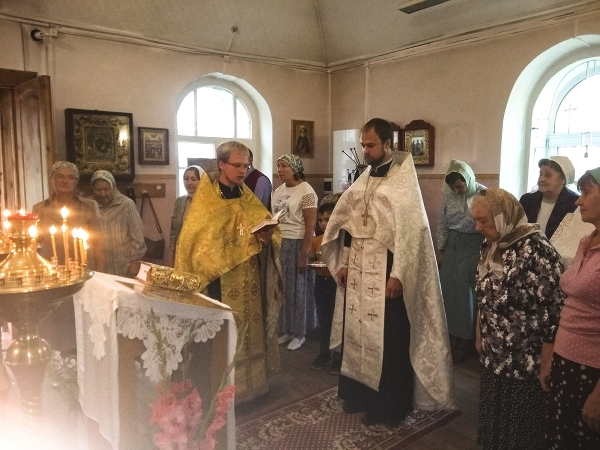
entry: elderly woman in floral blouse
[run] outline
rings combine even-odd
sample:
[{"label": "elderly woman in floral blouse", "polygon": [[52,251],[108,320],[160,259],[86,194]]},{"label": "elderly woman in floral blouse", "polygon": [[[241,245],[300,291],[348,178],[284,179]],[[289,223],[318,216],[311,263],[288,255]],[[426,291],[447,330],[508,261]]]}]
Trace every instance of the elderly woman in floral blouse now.
[{"label": "elderly woman in floral blouse", "polygon": [[482,190],[473,200],[471,207],[477,230],[485,237],[477,271],[476,290],[479,309],[476,336],[476,344],[483,367],[481,379],[478,440],[483,449],[543,449],[547,398],[539,378],[542,358],[547,359],[551,350],[563,301],[563,294],[558,285],[563,269],[560,256],[535,224],[528,224],[524,210],[515,197],[501,189]]}]

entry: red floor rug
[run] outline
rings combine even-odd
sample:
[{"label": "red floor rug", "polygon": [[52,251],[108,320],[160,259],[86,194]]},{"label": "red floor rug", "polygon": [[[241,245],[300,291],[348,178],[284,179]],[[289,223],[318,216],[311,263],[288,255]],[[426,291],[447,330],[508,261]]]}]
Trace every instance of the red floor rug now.
[{"label": "red floor rug", "polygon": [[431,412],[415,411],[397,427],[391,428],[381,425],[367,427],[361,423],[360,414],[345,414],[337,397],[337,386],[321,393],[262,416],[237,425],[237,450],[325,450],[330,449],[375,450],[396,450],[401,449],[426,434],[440,427],[459,415],[460,410]]}]

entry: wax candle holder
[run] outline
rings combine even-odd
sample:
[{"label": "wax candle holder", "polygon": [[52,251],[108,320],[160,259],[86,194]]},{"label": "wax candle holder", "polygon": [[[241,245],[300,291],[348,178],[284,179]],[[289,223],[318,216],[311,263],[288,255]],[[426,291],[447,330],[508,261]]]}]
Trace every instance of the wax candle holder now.
[{"label": "wax candle holder", "polygon": [[76,293],[93,274],[85,266],[75,267],[73,272],[69,265],[60,267],[54,257],[51,263],[37,254],[37,234],[35,226],[39,219],[33,214],[19,213],[6,217],[9,224],[8,232],[11,242],[9,255],[0,263],[0,316],[18,329],[18,338],[9,348],[6,355],[6,365],[10,367],[20,390],[22,409],[27,422],[35,428],[42,413],[42,384],[47,364],[51,358],[51,349],[48,342],[38,336],[38,324],[46,317],[66,298]]}]

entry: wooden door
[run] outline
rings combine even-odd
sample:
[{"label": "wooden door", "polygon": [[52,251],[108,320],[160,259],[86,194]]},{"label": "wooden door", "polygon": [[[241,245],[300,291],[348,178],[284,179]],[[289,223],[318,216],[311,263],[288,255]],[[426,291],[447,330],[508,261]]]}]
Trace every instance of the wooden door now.
[{"label": "wooden door", "polygon": [[49,76],[40,76],[14,86],[15,104],[15,132],[17,175],[19,182],[19,196],[18,200],[21,208],[31,211],[33,205],[49,196],[48,179],[49,169],[53,162],[53,137],[51,96]]}]

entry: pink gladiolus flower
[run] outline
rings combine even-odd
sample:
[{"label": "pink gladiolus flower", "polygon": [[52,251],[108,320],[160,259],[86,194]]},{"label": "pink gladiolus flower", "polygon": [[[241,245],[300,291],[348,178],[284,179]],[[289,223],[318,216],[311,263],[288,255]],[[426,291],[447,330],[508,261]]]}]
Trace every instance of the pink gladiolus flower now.
[{"label": "pink gladiolus flower", "polygon": [[226,414],[229,409],[230,403],[233,398],[235,391],[235,386],[229,385],[220,392],[218,392],[214,418],[207,430],[203,443],[205,443],[206,447],[202,447],[202,450],[214,449],[216,442],[214,438],[215,433],[226,424]]},{"label": "pink gladiolus flower", "polygon": [[158,389],[160,394],[156,402],[151,404],[152,413],[150,422],[158,425],[161,431],[154,436],[154,442],[160,450],[191,450],[189,444],[196,435],[202,419],[202,404],[200,396],[189,380],[178,383],[173,383],[168,391],[164,393],[164,388],[160,385]]}]

